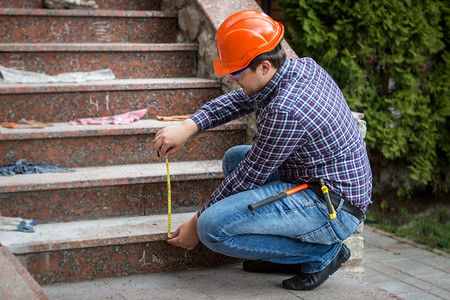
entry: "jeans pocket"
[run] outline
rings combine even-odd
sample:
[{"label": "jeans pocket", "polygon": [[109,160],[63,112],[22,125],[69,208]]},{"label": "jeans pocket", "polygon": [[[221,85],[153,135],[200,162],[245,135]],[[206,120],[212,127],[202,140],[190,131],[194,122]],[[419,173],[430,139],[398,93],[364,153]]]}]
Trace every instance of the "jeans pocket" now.
[{"label": "jeans pocket", "polygon": [[315,243],[327,245],[333,244],[337,242],[340,242],[340,240],[336,235],[330,224],[326,223],[328,224],[325,224],[321,227],[317,229],[307,233],[300,236],[298,236],[298,239],[304,242],[313,243]]},{"label": "jeans pocket", "polygon": [[338,238],[342,241],[346,239],[352,235],[356,230],[360,223],[358,219],[352,215],[346,212],[341,210],[338,214],[338,218],[334,219],[332,223],[332,229]]}]

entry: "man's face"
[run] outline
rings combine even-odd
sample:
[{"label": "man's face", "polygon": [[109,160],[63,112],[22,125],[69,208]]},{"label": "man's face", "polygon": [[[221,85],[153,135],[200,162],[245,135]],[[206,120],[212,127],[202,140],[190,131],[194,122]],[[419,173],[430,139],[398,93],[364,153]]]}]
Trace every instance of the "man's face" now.
[{"label": "man's face", "polygon": [[241,87],[245,95],[255,94],[261,91],[265,87],[267,83],[266,79],[263,75],[263,71],[262,64],[256,68],[255,72],[249,68],[235,76],[229,75],[228,78],[231,82],[235,82]]}]

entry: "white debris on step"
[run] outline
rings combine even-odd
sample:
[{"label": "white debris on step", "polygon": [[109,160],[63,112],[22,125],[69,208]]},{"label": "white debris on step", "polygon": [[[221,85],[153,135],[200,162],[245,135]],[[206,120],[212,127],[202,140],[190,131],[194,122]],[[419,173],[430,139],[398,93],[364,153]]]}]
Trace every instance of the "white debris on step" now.
[{"label": "white debris on step", "polygon": [[56,75],[49,75],[42,73],[26,71],[0,66],[0,74],[2,78],[0,78],[0,83],[63,83],[76,82],[93,81],[110,80],[115,79],[114,73],[109,69],[104,69],[95,71],[87,72],[77,72],[63,73]]},{"label": "white debris on step", "polygon": [[44,7],[52,9],[94,9],[98,8],[98,6],[95,0],[45,0],[44,3]]}]

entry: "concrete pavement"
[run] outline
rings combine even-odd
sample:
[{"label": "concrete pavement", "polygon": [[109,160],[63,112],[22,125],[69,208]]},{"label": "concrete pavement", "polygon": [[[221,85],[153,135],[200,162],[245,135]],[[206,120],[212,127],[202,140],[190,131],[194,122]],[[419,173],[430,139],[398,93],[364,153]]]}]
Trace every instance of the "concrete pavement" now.
[{"label": "concrete pavement", "polygon": [[246,273],[240,265],[227,266],[216,268],[192,270],[184,272],[152,274],[74,283],[57,284],[43,287],[45,293],[51,299],[125,299],[129,300],[140,299],[326,299],[419,299],[423,300],[434,299],[450,299],[450,255],[443,253],[433,253],[421,246],[365,225],[363,233],[366,242],[363,263],[365,270],[365,280],[356,279],[342,271],[338,271],[320,287],[312,291],[291,291],[281,288],[281,281],[290,275]]},{"label": "concrete pavement", "polygon": [[61,284],[44,287],[44,291],[49,298],[57,300],[82,299],[115,299],[119,300],[156,299],[179,300],[192,299],[225,299],[270,299],[277,300],[284,299],[288,300],[309,299],[335,299],[339,300],[356,299],[400,299],[396,297],[378,289],[341,271],[336,272],[328,281],[318,288],[312,291],[292,291],[281,288],[281,281],[293,275],[255,274],[243,271],[241,265],[230,266],[173,273],[162,273],[101,280],[68,284]]},{"label": "concrete pavement", "polygon": [[365,240],[365,244],[363,260],[363,266],[365,270],[365,281],[376,287],[380,288],[408,300],[418,299],[422,300],[445,299],[450,299],[450,255],[440,251],[429,251],[423,246],[382,231],[369,226],[365,226],[363,233]]}]

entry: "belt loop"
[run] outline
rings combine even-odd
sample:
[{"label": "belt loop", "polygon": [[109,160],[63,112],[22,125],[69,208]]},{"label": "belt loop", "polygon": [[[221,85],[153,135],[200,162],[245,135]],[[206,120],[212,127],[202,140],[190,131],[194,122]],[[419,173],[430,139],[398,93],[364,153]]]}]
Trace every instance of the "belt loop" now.
[{"label": "belt loop", "polygon": [[335,208],[336,211],[341,211],[343,204],[344,206],[345,200],[346,199],[339,197],[339,203],[338,207]]}]

